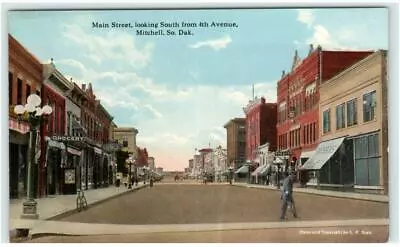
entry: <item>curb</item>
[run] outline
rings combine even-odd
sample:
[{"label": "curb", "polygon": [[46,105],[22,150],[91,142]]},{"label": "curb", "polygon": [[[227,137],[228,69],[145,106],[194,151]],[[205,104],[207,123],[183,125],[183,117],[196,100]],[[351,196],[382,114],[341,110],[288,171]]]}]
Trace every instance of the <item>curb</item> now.
[{"label": "curb", "polygon": [[[350,196],[334,195],[330,195],[315,193],[307,191],[299,191],[294,188],[293,191],[298,193],[309,194],[317,196],[329,197],[347,199],[358,200],[374,202],[383,203],[387,203],[389,202],[385,200],[364,198],[353,197],[349,195]],[[265,189],[279,192],[280,190],[276,188],[264,187],[255,187],[243,184],[232,184],[235,186],[247,188],[258,189]]]},{"label": "curb", "polygon": [[[90,203],[88,203],[87,208],[82,211],[81,212],[99,204],[118,197],[121,196],[125,195],[129,193],[134,192],[143,188],[145,188],[149,186],[150,185],[146,184],[140,187],[135,187],[131,189],[123,192],[118,194],[113,195],[109,197],[101,199],[97,201]],[[74,209],[69,209],[64,212],[61,213],[50,217],[43,220],[59,220],[66,217],[78,212],[76,208],[72,208]]]}]

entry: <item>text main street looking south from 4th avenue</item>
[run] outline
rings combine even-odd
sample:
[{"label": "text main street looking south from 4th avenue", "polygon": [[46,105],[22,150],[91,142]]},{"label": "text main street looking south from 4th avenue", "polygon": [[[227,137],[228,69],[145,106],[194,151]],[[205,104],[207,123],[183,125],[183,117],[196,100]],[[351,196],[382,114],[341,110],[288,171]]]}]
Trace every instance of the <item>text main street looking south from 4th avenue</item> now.
[{"label": "text main street looking south from 4th avenue", "polygon": [[165,21],[157,22],[125,22],[123,23],[114,21],[110,23],[106,22],[92,21],[92,28],[97,29],[130,29],[134,30],[135,35],[140,36],[163,36],[165,35],[172,36],[176,35],[181,36],[194,35],[197,28],[218,28],[222,29],[227,28],[239,28],[238,24],[235,22],[206,21],[194,22],[190,21],[172,22],[163,22]]}]

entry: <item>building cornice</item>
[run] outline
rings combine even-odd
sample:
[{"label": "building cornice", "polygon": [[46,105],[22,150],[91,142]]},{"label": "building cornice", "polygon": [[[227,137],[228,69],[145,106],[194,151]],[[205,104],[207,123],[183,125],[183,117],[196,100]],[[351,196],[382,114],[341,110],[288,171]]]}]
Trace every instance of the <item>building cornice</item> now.
[{"label": "building cornice", "polygon": [[132,132],[136,134],[140,133],[139,132],[136,128],[130,127],[116,127],[118,128],[114,128],[114,132]]},{"label": "building cornice", "polygon": [[244,126],[245,122],[245,118],[234,118],[230,120],[222,127],[226,128],[232,124],[236,123],[237,124],[243,124]]},{"label": "building cornice", "polygon": [[114,118],[105,108],[101,103],[100,100],[97,100],[97,103],[100,109],[106,116],[111,122]]},{"label": "building cornice", "polygon": [[386,57],[388,51],[384,50],[378,50],[356,63],[344,70],[322,84],[320,85],[320,89],[324,89],[325,87],[329,87],[333,84],[337,82],[339,80],[345,78],[343,77],[351,76],[351,74],[356,72],[362,69],[367,68],[374,64],[374,62],[378,62],[375,60],[378,59],[382,57]]}]

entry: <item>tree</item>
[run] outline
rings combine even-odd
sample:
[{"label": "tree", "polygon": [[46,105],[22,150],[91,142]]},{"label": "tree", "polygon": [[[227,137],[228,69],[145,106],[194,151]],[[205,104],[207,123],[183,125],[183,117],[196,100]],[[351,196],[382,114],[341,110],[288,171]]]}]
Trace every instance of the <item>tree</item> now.
[{"label": "tree", "polygon": [[137,155],[138,153],[137,160],[137,165],[141,167],[143,166],[147,166],[148,164],[148,155],[147,150],[146,148],[142,149],[139,146],[137,149]]}]

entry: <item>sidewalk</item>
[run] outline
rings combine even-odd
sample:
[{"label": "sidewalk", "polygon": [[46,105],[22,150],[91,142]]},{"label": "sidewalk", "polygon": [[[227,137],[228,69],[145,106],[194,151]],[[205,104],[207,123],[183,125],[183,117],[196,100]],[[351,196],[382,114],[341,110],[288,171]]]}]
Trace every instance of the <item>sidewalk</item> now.
[{"label": "sidewalk", "polygon": [[[389,199],[387,195],[367,194],[358,193],[350,192],[330,191],[328,190],[320,190],[312,188],[293,188],[294,193],[295,192],[306,193],[324,196],[343,198],[372,201],[379,202],[383,202],[388,203]],[[274,190],[278,190],[276,186],[259,185],[255,184],[239,183],[235,183],[232,185],[251,188],[256,188]]]},{"label": "sidewalk", "polygon": [[[40,198],[36,199],[37,203],[39,218],[38,220],[32,220],[37,221],[49,220],[58,215],[66,213],[71,211],[76,210],[76,199],[77,195],[59,195],[57,196],[48,197]],[[142,188],[148,186],[148,184],[145,185],[141,184],[136,187],[135,185],[130,191],[124,186],[119,187],[111,186],[106,188],[92,189],[84,191],[88,204],[88,206],[131,192]],[[24,226],[32,224],[31,220],[20,219],[22,212],[22,204],[25,199],[16,199],[14,200],[10,200],[9,217],[9,226],[10,230],[20,228],[25,228]]]}]

